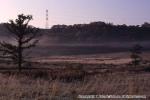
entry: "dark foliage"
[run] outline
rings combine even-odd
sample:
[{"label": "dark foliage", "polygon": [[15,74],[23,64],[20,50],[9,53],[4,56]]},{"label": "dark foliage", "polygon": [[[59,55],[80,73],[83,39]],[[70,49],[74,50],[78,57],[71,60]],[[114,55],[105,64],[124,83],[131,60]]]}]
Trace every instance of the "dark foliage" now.
[{"label": "dark foliage", "polygon": [[87,42],[94,41],[97,43],[97,42],[106,41],[107,39],[108,43],[110,41],[142,41],[149,40],[150,34],[150,24],[148,23],[144,23],[143,25],[139,25],[135,26],[134,25],[130,26],[125,25],[114,25],[111,23],[97,22],[93,22],[89,24],[84,24],[66,25],[54,25],[51,29],[49,33],[51,33],[50,35],[56,36],[60,39],[57,40],[63,41],[67,41],[71,42],[75,41],[75,42],[89,41]]},{"label": "dark foliage", "polygon": [[136,44],[131,51],[131,54],[132,64],[135,66],[139,65],[142,61],[142,57],[140,56],[142,53],[142,46],[141,46],[138,44]]},{"label": "dark foliage", "polygon": [[38,42],[39,41],[35,38],[39,35],[36,33],[40,30],[32,26],[28,25],[31,20],[32,20],[32,16],[31,15],[27,15],[27,16],[22,14],[20,15],[18,15],[18,17],[15,21],[11,20],[10,19],[9,23],[5,24],[6,27],[10,33],[8,34],[12,36],[11,37],[15,40],[16,44],[14,43],[9,43],[5,41],[1,42],[0,43],[0,51],[2,52],[2,56],[1,57],[10,59],[16,64],[18,64],[19,71],[21,71],[22,65],[25,61],[25,57],[24,52],[25,50],[30,48],[36,46],[36,45]]}]

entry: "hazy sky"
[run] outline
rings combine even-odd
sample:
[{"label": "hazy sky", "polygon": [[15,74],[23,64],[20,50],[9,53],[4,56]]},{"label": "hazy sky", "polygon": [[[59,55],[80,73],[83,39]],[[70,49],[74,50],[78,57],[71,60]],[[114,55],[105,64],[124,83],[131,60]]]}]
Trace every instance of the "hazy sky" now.
[{"label": "hazy sky", "polygon": [[45,27],[45,14],[47,8],[49,11],[49,22],[50,26],[57,24],[67,24],[84,23],[88,23],[94,21],[99,21],[112,22],[115,24],[127,24],[132,25],[137,24],[141,24],[146,21],[150,22],[150,0],[0,0],[0,23],[5,22],[6,22],[10,19],[14,19],[17,15],[22,13],[27,14],[32,14],[34,19],[31,24],[38,27]]}]

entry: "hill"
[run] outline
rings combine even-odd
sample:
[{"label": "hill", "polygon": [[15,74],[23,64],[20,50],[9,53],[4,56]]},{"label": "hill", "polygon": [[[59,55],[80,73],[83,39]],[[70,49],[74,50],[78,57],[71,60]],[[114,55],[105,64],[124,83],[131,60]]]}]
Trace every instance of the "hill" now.
[{"label": "hill", "polygon": [[[121,41],[122,42],[126,42],[145,41],[149,41],[150,39],[150,25],[149,23],[145,23],[141,25],[132,26],[122,25],[113,25],[112,23],[98,22],[94,22],[87,24],[83,24],[65,25],[55,25],[50,29],[41,29],[41,34],[43,34],[44,39],[46,39],[50,44],[54,43],[68,43],[82,43],[80,44],[89,43],[96,43],[115,42]],[[7,36],[8,31],[7,30],[4,26],[4,24],[0,24],[0,36]]]},{"label": "hill", "polygon": [[132,26],[128,26],[124,24],[125,25],[113,25],[112,23],[98,22],[93,22],[89,24],[84,24],[66,25],[54,25],[50,30],[49,35],[54,36],[59,38],[58,40],[62,42],[66,42],[79,43],[77,42],[86,43],[94,43],[111,42],[115,42],[122,41],[120,42],[144,41],[149,41],[150,39],[150,25],[149,23],[145,23],[142,25]]},{"label": "hill", "polygon": [[[98,22],[91,22],[93,23],[85,24],[65,25],[55,25],[50,29],[41,29],[40,33],[42,34],[42,37],[40,37],[40,42],[38,47],[36,47],[36,52],[32,53],[39,54],[40,56],[45,55],[43,56],[52,55],[61,55],[65,54],[69,55],[76,54],[87,54],[111,52],[119,52],[128,51],[133,45],[137,43],[141,44],[144,48],[146,50],[150,50],[150,25],[149,23],[145,23],[141,25],[132,26],[122,25],[113,25],[112,23]],[[9,37],[7,29],[4,26],[4,24],[0,24],[0,39],[2,40],[6,40],[11,41],[10,37]]]}]

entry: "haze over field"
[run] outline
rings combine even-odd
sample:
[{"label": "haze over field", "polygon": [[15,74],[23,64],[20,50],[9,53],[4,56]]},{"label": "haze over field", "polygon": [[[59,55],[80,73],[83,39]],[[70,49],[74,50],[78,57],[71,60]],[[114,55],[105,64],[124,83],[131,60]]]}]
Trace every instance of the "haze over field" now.
[{"label": "haze over field", "polygon": [[[73,54],[88,54],[116,52],[120,52],[129,51],[132,46],[136,44],[139,44],[143,46],[145,51],[150,49],[150,33],[149,35],[150,29],[150,25],[149,23],[145,23],[141,25],[134,25],[130,26],[124,25],[115,25],[111,23],[107,23],[99,21],[97,22],[92,22],[88,24],[84,24],[66,25],[55,25],[50,29],[41,29],[40,33],[42,36],[38,38],[40,40],[38,46],[35,50],[36,50],[35,54],[41,54],[49,56],[50,55],[60,55],[65,54],[69,55]],[[5,26],[5,24],[0,24],[0,39],[8,42],[15,43],[14,40],[9,33]]]}]

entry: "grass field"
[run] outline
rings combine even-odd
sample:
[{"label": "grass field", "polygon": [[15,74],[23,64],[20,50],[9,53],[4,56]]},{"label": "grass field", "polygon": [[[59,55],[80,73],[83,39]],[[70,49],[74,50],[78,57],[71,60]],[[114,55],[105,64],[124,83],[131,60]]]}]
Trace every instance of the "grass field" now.
[{"label": "grass field", "polygon": [[[130,60],[122,62],[123,59],[129,59],[128,54],[117,53],[119,54],[103,55],[92,55],[86,56],[88,55],[76,56],[59,56],[44,58],[36,59],[37,62],[32,63],[32,66],[26,65],[32,70],[24,69],[20,74],[15,68],[11,70],[6,69],[0,70],[0,100],[78,100],[78,95],[146,95],[148,100],[149,100],[150,88],[150,67],[148,62],[136,67],[132,66],[129,62]],[[9,68],[13,66],[10,64],[5,64],[1,62],[1,66],[4,67],[8,66]],[[122,60],[120,60],[120,57],[124,57]],[[121,100],[123,99],[118,99]],[[146,99],[141,99],[144,100]]]}]

